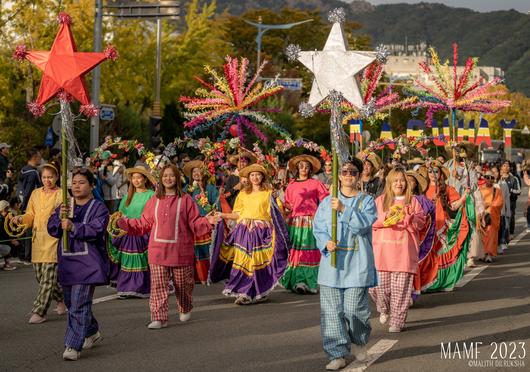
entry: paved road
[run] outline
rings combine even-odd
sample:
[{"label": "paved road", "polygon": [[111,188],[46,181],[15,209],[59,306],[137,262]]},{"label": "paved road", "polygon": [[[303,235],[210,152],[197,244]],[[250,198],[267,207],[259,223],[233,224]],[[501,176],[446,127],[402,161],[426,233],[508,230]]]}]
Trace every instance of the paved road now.
[{"label": "paved road", "polygon": [[[22,268],[12,272],[0,272],[0,371],[93,371],[98,370],[121,371],[145,370],[172,371],[323,371],[326,361],[321,347],[318,296],[299,296],[277,289],[268,303],[240,308],[221,295],[222,286],[196,287],[193,320],[185,325],[178,322],[174,303],[170,303],[171,317],[169,328],[153,332],[146,328],[149,318],[147,300],[108,300],[95,304],[94,308],[104,339],[101,345],[83,353],[79,362],[63,362],[61,358],[65,318],[50,314],[46,323],[39,325],[26,324],[36,288],[31,268]],[[521,239],[492,265],[478,267],[466,275],[477,275],[464,286],[452,292],[424,295],[409,313],[407,330],[399,334],[390,334],[379,323],[374,310],[372,319],[373,330],[369,345],[371,352],[388,349],[369,367],[367,371],[468,371],[477,368],[492,371],[530,370],[530,234],[520,233],[524,226],[520,212],[516,235]],[[466,359],[462,348],[469,349],[474,342],[482,343],[477,358]],[[111,288],[97,288],[95,298],[102,298],[114,294]],[[447,355],[448,342],[452,342],[451,359],[443,356],[441,342]],[[349,365],[349,370],[362,370],[367,366]],[[497,342],[500,348],[494,356],[492,342]],[[454,351],[457,343],[462,358]],[[502,359],[498,352],[509,353]],[[526,342],[523,346],[508,342]]]}]

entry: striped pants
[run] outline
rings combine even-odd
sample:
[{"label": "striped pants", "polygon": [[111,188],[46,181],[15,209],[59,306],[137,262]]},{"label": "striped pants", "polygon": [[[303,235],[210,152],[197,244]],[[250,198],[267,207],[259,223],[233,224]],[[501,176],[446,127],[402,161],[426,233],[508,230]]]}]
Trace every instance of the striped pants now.
[{"label": "striped pants", "polygon": [[93,315],[91,307],[95,286],[91,285],[78,284],[70,286],[63,286],[65,303],[68,308],[68,323],[64,341],[65,347],[70,347],[78,351],[82,351],[82,347],[85,338],[93,335],[98,332],[99,328],[98,323]]},{"label": "striped pants", "polygon": [[398,327],[400,329],[404,327],[410,302],[413,285],[414,274],[406,272],[398,272],[378,271],[379,286],[371,288],[369,292],[376,304],[377,311],[382,314],[390,314],[390,326]]},{"label": "striped pants", "polygon": [[168,284],[171,276],[175,287],[175,293],[177,301],[177,306],[179,313],[189,313],[192,309],[192,294],[194,286],[194,266],[188,266],[172,267],[150,264],[151,286],[150,305],[151,317],[151,321],[162,321],[164,322],[168,320]]},{"label": "striped pants", "polygon": [[371,312],[368,297],[368,288],[334,288],[321,285],[320,290],[321,312],[321,332],[323,340],[323,347],[325,352],[330,360],[344,357],[350,354],[351,343],[361,346],[366,345],[371,332],[370,319]]},{"label": "striped pants", "polygon": [[33,263],[36,279],[39,285],[38,289],[38,293],[33,305],[32,313],[37,314],[42,317],[45,316],[51,304],[52,300],[59,302],[63,302],[63,294],[57,279],[57,263]]}]

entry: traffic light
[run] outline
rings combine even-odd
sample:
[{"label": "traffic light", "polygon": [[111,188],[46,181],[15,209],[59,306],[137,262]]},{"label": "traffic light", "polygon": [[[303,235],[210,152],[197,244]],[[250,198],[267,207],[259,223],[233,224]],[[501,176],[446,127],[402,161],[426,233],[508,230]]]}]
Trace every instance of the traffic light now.
[{"label": "traffic light", "polygon": [[162,144],[161,129],[161,124],[162,118],[160,117],[150,116],[149,119],[149,144],[151,148],[156,148]]}]

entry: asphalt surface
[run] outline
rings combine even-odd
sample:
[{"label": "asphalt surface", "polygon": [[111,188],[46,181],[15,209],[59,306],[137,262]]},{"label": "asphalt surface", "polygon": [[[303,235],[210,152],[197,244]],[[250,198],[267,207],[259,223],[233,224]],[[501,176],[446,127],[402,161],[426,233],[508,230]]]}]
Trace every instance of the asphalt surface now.
[{"label": "asphalt surface", "polygon": [[[156,371],[324,371],[327,361],[321,347],[318,295],[299,296],[279,289],[271,294],[269,302],[245,307],[234,305],[232,300],[221,295],[222,285],[196,286],[194,293],[194,309],[191,322],[179,323],[173,296],[170,305],[170,323],[168,328],[156,331],[146,329],[149,320],[148,301],[139,299],[123,300],[107,298],[115,293],[111,288],[99,287],[94,296],[105,301],[94,304],[93,308],[104,340],[91,350],[84,351],[78,362],[65,362],[61,359],[66,319],[49,312],[47,322],[31,326],[27,322],[37,287],[31,267],[22,267],[12,272],[0,271],[0,371]],[[406,332],[391,334],[378,321],[378,314],[373,310],[371,322],[373,329],[369,344],[371,365],[352,363],[346,370],[393,371],[472,371],[478,369],[492,371],[530,370],[530,234],[521,233],[526,227],[521,213],[527,198],[521,197],[516,235],[519,240],[492,264],[481,264],[466,276],[477,274],[465,285],[450,292],[423,295],[409,313]],[[463,351],[478,345],[478,355],[466,355]],[[380,348],[382,355],[372,354]]]}]

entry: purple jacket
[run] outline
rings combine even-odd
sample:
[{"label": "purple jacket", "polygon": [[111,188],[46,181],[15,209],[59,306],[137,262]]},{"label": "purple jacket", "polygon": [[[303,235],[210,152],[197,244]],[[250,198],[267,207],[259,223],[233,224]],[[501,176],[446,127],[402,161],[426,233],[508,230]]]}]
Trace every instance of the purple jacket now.
[{"label": "purple jacket", "polygon": [[72,220],[74,227],[69,233],[69,249],[67,253],[63,250],[61,237],[63,233],[60,216],[60,207],[56,209],[49,219],[48,224],[48,231],[50,235],[59,239],[58,250],[58,280],[61,285],[89,284],[96,285],[103,285],[108,284],[109,278],[110,265],[106,249],[105,235],[109,217],[109,212],[105,204],[95,199],[91,200],[83,206],[74,206],[74,216]]}]

